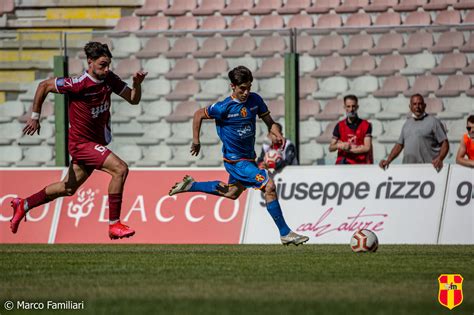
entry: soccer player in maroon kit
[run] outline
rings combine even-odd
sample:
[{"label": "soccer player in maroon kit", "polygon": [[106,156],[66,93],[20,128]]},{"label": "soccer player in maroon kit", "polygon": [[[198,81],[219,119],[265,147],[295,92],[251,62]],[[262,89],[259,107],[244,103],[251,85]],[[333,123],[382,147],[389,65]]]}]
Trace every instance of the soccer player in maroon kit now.
[{"label": "soccer player in maroon kit", "polygon": [[114,92],[133,105],[139,104],[141,96],[141,84],[148,73],[140,71],[133,75],[133,84],[132,89],[114,73],[110,69],[112,55],[107,45],[97,42],[88,42],[84,48],[88,64],[88,70],[78,77],[53,78],[42,81],[37,88],[33,103],[32,114],[23,130],[24,134],[32,135],[36,132],[40,133],[40,125],[39,121],[42,105],[48,93],[54,93],[69,94],[69,152],[72,158],[68,173],[62,181],[51,184],[26,199],[16,198],[10,203],[13,209],[13,216],[11,220],[11,231],[16,234],[21,220],[26,217],[26,213],[32,209],[60,197],[73,195],[92,173],[96,169],[109,173],[112,177],[108,188],[109,200],[109,238],[114,239],[133,236],[135,231],[120,222],[120,215],[124,185],[128,172],[128,165],[105,146],[111,141],[110,118],[110,95]]}]

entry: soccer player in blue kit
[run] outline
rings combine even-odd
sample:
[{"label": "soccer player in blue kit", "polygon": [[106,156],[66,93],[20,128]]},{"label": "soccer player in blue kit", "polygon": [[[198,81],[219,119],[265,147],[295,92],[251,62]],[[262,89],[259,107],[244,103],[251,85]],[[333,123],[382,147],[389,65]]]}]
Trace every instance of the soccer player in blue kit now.
[{"label": "soccer player in blue kit", "polygon": [[238,66],[230,71],[228,75],[231,82],[232,95],[225,99],[195,112],[193,122],[193,142],[191,146],[191,155],[198,156],[200,149],[200,132],[202,119],[215,119],[217,132],[223,144],[222,150],[225,168],[230,175],[227,184],[219,181],[197,182],[190,176],[186,175],[181,182],[175,184],[169,192],[170,196],[180,193],[189,192],[203,192],[236,200],[246,188],[251,188],[263,190],[267,209],[278,227],[282,244],[287,245],[291,244],[298,245],[305,243],[310,239],[306,236],[300,235],[292,231],[285,222],[277,197],[275,184],[266,169],[259,169],[255,161],[256,155],[254,148],[255,142],[256,119],[257,115],[263,120],[269,129],[277,138],[283,141],[283,137],[271,116],[267,106],[259,95],[250,91],[253,79],[251,71],[243,66]]}]

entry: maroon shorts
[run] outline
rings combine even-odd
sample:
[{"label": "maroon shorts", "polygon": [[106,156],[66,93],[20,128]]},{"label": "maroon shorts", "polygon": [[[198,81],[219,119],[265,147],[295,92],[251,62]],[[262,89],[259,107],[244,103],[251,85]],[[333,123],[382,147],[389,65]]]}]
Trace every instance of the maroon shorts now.
[{"label": "maroon shorts", "polygon": [[87,142],[83,143],[69,143],[69,154],[71,155],[73,164],[82,165],[92,168],[97,169],[101,169],[104,162],[108,155],[112,153],[108,148],[102,145],[92,142]]}]

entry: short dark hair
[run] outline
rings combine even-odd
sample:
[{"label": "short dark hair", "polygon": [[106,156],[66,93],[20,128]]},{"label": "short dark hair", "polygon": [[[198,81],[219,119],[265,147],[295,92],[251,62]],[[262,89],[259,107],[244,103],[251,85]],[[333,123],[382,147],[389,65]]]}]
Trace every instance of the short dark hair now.
[{"label": "short dark hair", "polygon": [[423,103],[425,103],[424,98],[420,93],[417,93],[413,95],[410,97],[410,104],[412,99],[412,98],[416,97],[420,97],[422,99]]},{"label": "short dark hair", "polygon": [[344,96],[344,103],[349,99],[355,101],[357,105],[358,103],[358,99],[355,95],[351,94]]},{"label": "short dark hair", "polygon": [[88,42],[84,47],[84,51],[86,55],[87,59],[97,60],[98,59],[103,56],[107,57],[112,58],[112,55],[109,49],[107,44],[103,44],[99,42]]},{"label": "short dark hair", "polygon": [[244,83],[251,82],[253,81],[253,78],[252,73],[247,67],[243,66],[238,66],[228,72],[228,76],[232,84],[236,85],[240,85]]},{"label": "short dark hair", "polygon": [[470,115],[469,117],[468,115],[467,122],[473,123],[474,125],[474,115]]}]

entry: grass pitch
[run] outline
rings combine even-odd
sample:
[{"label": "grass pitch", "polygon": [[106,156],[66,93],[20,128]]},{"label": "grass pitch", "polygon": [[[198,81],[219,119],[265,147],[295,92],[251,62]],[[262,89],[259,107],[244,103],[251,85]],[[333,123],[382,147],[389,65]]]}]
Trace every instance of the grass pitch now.
[{"label": "grass pitch", "polygon": [[[382,245],[375,254],[353,254],[348,245],[308,245],[296,247],[253,245],[0,245],[0,314],[24,313],[81,314],[451,314],[474,314],[474,246],[396,246]],[[452,311],[438,304],[438,276],[442,273],[460,273],[464,278],[463,288],[464,302]],[[84,301],[85,310],[53,311],[6,311],[3,306],[6,300],[37,302],[73,300],[77,302]]]}]

